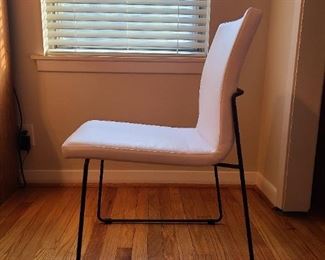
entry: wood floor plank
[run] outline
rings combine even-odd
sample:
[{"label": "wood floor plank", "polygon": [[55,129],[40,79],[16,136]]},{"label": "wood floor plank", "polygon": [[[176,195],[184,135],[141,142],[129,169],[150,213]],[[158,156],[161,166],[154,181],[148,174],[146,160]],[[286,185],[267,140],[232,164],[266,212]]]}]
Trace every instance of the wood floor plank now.
[{"label": "wood floor plank", "polygon": [[[65,252],[63,245],[66,240],[66,235],[68,232],[72,234],[77,230],[71,230],[70,221],[75,217],[77,212],[79,208],[79,195],[78,197],[79,189],[70,189],[72,193],[71,196],[66,198],[67,202],[65,206],[57,205],[57,207],[62,209],[61,214],[56,215],[56,217],[52,219],[52,223],[50,224],[52,228],[49,234],[46,238],[42,240],[42,244],[38,251],[35,255],[36,258],[41,258],[44,254],[51,258],[55,259],[56,255],[60,252]],[[76,236],[76,234],[73,235]]]},{"label": "wood floor plank", "polygon": [[[222,193],[224,212],[224,217],[220,225],[211,226],[207,225],[174,225],[148,224],[130,225],[120,224],[106,225],[99,223],[96,218],[97,196],[97,188],[88,188],[83,247],[83,259],[242,259],[247,259],[247,245],[243,218],[241,194],[240,190],[235,188],[223,188]],[[25,259],[54,259],[75,259],[76,242],[80,202],[80,188],[73,188],[28,188],[25,192],[19,191],[0,207],[0,260]],[[270,208],[269,204],[255,190],[249,190],[248,194],[249,198],[255,253],[256,259],[325,259],[325,232],[324,228],[325,220],[324,216],[292,215],[280,214]],[[103,213],[110,214],[114,217],[165,218],[179,218],[214,217],[216,213],[216,198],[214,189],[203,187],[194,188],[166,187],[116,187],[105,189],[103,200]]]},{"label": "wood floor plank", "polygon": [[[93,227],[92,229],[90,238],[84,255],[84,259],[99,259],[101,254],[105,239],[105,237],[107,230],[107,225],[98,221],[97,218],[93,218]],[[112,207],[116,194],[116,188],[104,188],[103,190],[102,203],[102,217],[107,217],[111,215],[112,210],[113,206]]]},{"label": "wood floor plank", "polygon": [[[289,222],[285,216],[281,216],[275,212],[271,214],[264,215],[265,217],[257,221],[268,221],[267,223],[263,223],[263,225],[260,225],[260,230],[263,230],[265,233],[265,229],[274,227],[273,228],[271,237],[268,231],[264,236],[266,239],[274,238],[272,242],[274,243],[275,240],[280,243],[285,250],[284,251],[288,254],[291,259],[296,258],[319,259],[315,253],[308,245],[310,245],[310,241],[306,240],[304,235],[299,236],[296,231],[296,229],[293,224],[295,218],[291,217]],[[250,200],[254,203],[258,203],[257,207],[253,207],[252,210],[253,211],[260,209],[262,213],[266,213],[269,208],[268,206],[262,198],[256,194],[250,192],[249,195]],[[239,196],[238,191],[232,191],[235,195]],[[290,246],[283,241],[290,240]],[[277,257],[281,260],[284,256],[281,255]],[[314,243],[316,239],[314,237],[313,241]]]},{"label": "wood floor plank", "polygon": [[224,214],[222,221],[222,224],[225,225],[226,229],[229,230],[229,235],[234,242],[233,246],[235,246],[237,250],[237,255],[236,259],[246,259],[248,254],[247,249],[247,243],[246,239],[245,228],[242,211],[242,204],[232,198],[230,195],[231,188],[223,188],[221,192],[222,198],[222,202]]},{"label": "wood floor plank", "polygon": [[[122,218],[129,218],[134,219],[136,215],[137,195],[138,189],[137,189],[133,187],[129,187],[131,188],[127,188],[123,189],[122,205],[119,205],[119,206],[123,212]],[[119,248],[132,248],[133,240],[135,229],[135,225],[131,224],[125,224],[121,226],[120,237],[118,245]]]},{"label": "wood floor plank", "polygon": [[[171,225],[165,224],[167,225],[161,225],[161,232],[163,243],[163,253],[164,259],[179,259],[180,255],[179,250],[177,245],[176,236],[175,225]],[[160,214],[162,219],[167,218],[175,218],[179,216],[175,216],[173,212],[172,201],[170,196],[170,192],[169,188],[162,188],[160,192],[159,192]]]},{"label": "wood floor plank", "polygon": [[[218,223],[212,231],[212,236],[217,238],[219,239],[215,242],[219,242],[221,246],[224,251],[223,253],[223,257],[229,259],[238,259],[240,255],[240,253],[236,245],[235,241],[233,237],[230,229],[228,225],[224,224],[224,223],[223,219],[220,223]],[[216,192],[215,190],[207,189],[200,189],[200,193],[202,200],[205,204],[205,205],[211,216],[215,216],[219,215],[219,213],[217,209],[218,204],[217,203]]]},{"label": "wood floor plank", "polygon": [[[295,237],[289,234],[291,227],[286,224],[283,219],[279,219],[276,214],[267,214],[263,208],[263,204],[255,205],[257,198],[256,196],[251,196],[249,191],[249,197],[251,204],[255,206],[251,210],[251,214],[254,219],[253,215],[259,216],[258,221],[262,222],[258,229],[265,242],[271,245],[272,254],[274,255],[276,259],[299,259],[301,253],[305,254],[304,245],[303,248],[299,248],[295,242]],[[232,189],[229,195],[235,201],[234,205],[240,205],[241,199],[241,194],[236,190]],[[290,246],[284,242],[290,237]],[[236,206],[235,211],[239,211],[240,206]],[[254,222],[256,226],[256,218]],[[299,252],[299,255],[296,253]]]},{"label": "wood floor plank", "polygon": [[321,231],[322,229],[322,232],[325,232],[325,214],[324,212],[320,212],[320,213],[317,214],[319,215],[315,215],[311,217],[312,222],[316,224]]},{"label": "wood floor plank", "polygon": [[[250,214],[252,234],[253,234],[254,250],[256,258],[261,259],[275,259],[275,256],[267,246],[267,245],[260,233],[258,228],[257,227],[258,224],[256,220],[254,215]],[[240,190],[236,189],[237,194],[238,195],[237,199],[232,198],[234,197],[228,196],[233,202],[233,204],[229,201],[226,205],[233,208],[229,211],[237,215],[237,221],[240,221],[242,224],[240,228],[241,238],[241,243],[245,242],[247,247],[246,233],[246,229],[244,223],[244,218],[241,191],[239,194],[237,191],[239,191]],[[234,189],[229,189],[229,194],[231,194],[231,190],[233,190]],[[231,224],[226,226],[229,227],[227,228],[231,227]],[[247,251],[243,252],[247,255]],[[244,242],[243,240],[244,237]]]},{"label": "wood floor plank", "polygon": [[[187,259],[192,255],[193,255],[195,251],[192,242],[191,235],[189,231],[189,225],[176,225],[174,226],[175,230],[175,235],[176,239],[175,244],[177,245],[181,260],[182,259]],[[172,188],[169,188],[170,197],[169,195],[170,203],[170,207],[171,217],[178,218],[186,218],[186,215],[182,204],[182,200],[180,190],[177,188]]]},{"label": "wood floor plank", "polygon": [[[230,188],[228,191],[227,202],[225,203],[227,212],[233,216],[234,223],[237,223],[237,233],[234,229],[232,233],[236,238],[237,243],[240,243],[241,253],[246,258],[248,254],[247,249],[246,226],[245,228],[243,209],[241,192],[239,193],[235,193],[239,196],[234,196],[233,193],[239,191],[238,189],[234,189]],[[251,226],[254,246],[254,250],[256,258],[261,259],[279,259],[275,251],[269,249],[267,245],[268,241],[265,239],[263,231],[260,229],[259,222],[255,217],[256,215],[252,213],[252,209],[250,207],[250,212]],[[252,204],[250,202],[249,206]],[[228,225],[230,227],[232,226]]]},{"label": "wood floor plank", "polygon": [[310,225],[310,221],[305,219],[305,216],[303,219],[295,217],[286,217],[292,224],[294,228],[294,233],[295,233],[297,237],[302,238],[304,242],[309,249],[311,253],[311,255],[314,255],[316,259],[325,259],[325,233],[321,230],[319,230],[316,226]]},{"label": "wood floor plank", "polygon": [[[192,242],[195,250],[195,254],[200,257],[204,257],[215,254],[219,254],[219,260],[223,253],[219,250],[219,244],[221,243],[214,244],[214,237],[211,237],[211,230],[215,227],[210,225],[197,225],[189,225],[189,229],[191,236]],[[185,189],[185,188],[181,190],[183,206],[187,218],[208,218],[212,217],[208,211],[205,207],[200,195],[199,189],[189,188]]]},{"label": "wood floor plank", "polygon": [[132,256],[132,248],[118,248],[117,251],[116,258],[114,259],[119,260],[131,260]]},{"label": "wood floor plank", "polygon": [[88,248],[90,243],[92,243],[91,239],[92,233],[94,229],[95,223],[98,224],[96,217],[97,203],[97,188],[88,188],[88,191],[86,203],[86,207],[84,225],[83,245],[82,250],[82,256],[84,257]]},{"label": "wood floor plank", "polygon": [[[67,204],[69,200],[71,195],[71,191],[67,190],[61,191],[61,189],[53,189],[51,198],[47,199],[48,203],[44,203],[50,207],[41,208],[42,213],[40,215],[39,221],[35,221],[33,224],[28,226],[28,231],[33,230],[34,235],[30,237],[26,246],[20,251],[16,247],[15,252],[16,250],[17,259],[21,259],[24,258],[29,259],[33,259],[39,250],[39,248],[43,248],[43,241],[46,241],[49,236],[51,236],[51,232],[55,222],[55,218],[52,216],[60,216],[63,212],[63,210]],[[61,196],[57,197],[57,194],[61,194]],[[28,247],[28,250],[25,248]]]},{"label": "wood floor plank", "polygon": [[75,189],[75,196],[72,203],[69,206],[69,210],[65,213],[68,213],[66,217],[63,217],[62,221],[60,224],[60,230],[56,232],[55,236],[56,235],[54,251],[54,259],[72,259],[75,254],[75,249],[77,233],[78,221],[79,211],[80,193],[80,189]]},{"label": "wood floor plank", "polygon": [[[147,259],[148,257],[147,251],[148,252],[147,246],[148,242],[148,225],[144,224],[140,224],[135,226],[133,241],[132,250],[132,259]],[[149,202],[148,204],[149,196],[148,189],[146,188],[138,188],[137,191],[137,199],[135,215],[136,218],[148,218],[149,214]]]},{"label": "wood floor plank", "polygon": [[17,204],[15,208],[10,212],[10,216],[7,217],[3,219],[3,220],[0,224],[0,238],[4,237],[4,236],[14,225],[18,220],[26,211],[26,210],[30,207],[31,203],[20,202],[22,203]]},{"label": "wood floor plank", "polygon": [[[158,224],[150,224],[148,227],[147,250],[147,255],[148,259],[163,259],[163,244],[164,242],[162,238],[162,225]],[[151,218],[159,218],[161,217],[160,206],[159,192],[157,189],[153,188],[149,188],[148,191],[148,217]]]},{"label": "wood floor plank", "polygon": [[21,189],[19,190],[8,198],[5,202],[1,204],[0,213],[0,225],[2,221],[2,220],[6,219],[11,213],[12,211],[16,209],[17,204],[23,203],[25,199],[25,196],[23,195],[28,195],[33,192],[31,191],[27,193],[26,193],[24,189]]},{"label": "wood floor plank", "polygon": [[48,203],[46,203],[48,200],[53,202],[54,198],[52,192],[50,191],[44,195],[40,190],[41,197],[37,200],[35,200],[21,216],[16,222],[16,223],[0,240],[0,259],[10,258],[17,258],[17,253],[21,252],[24,248],[28,246],[28,242],[35,233],[38,226],[43,220],[47,213],[50,208]]},{"label": "wood floor plank", "polygon": [[[106,259],[115,259],[117,255],[118,248],[124,247],[128,248],[132,247],[134,230],[134,227],[129,227],[129,225],[115,224],[107,225],[106,235],[104,239],[106,241],[102,249],[101,258]],[[133,204],[136,199],[128,197],[129,189],[124,187],[118,189],[113,203],[112,210],[111,214],[112,218],[124,218],[128,214],[132,214],[132,209],[131,212],[127,208],[128,201],[131,200]],[[134,191],[133,189],[132,194],[134,198]]]}]

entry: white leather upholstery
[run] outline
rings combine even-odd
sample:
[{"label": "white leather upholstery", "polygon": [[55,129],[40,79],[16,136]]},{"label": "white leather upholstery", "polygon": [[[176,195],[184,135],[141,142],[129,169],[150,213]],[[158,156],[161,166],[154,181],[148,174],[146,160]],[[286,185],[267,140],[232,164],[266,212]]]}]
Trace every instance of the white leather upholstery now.
[{"label": "white leather upholstery", "polygon": [[203,69],[200,88],[199,107],[199,116],[197,126],[199,133],[220,153],[227,155],[230,150],[233,143],[233,136],[231,102],[231,97],[238,87],[239,74],[249,47],[261,18],[262,14],[260,10],[253,8],[249,8],[241,19],[220,25],[216,33]]},{"label": "white leather upholstery", "polygon": [[170,164],[208,164],[213,161],[214,154],[214,150],[199,134],[195,128],[177,128],[138,124],[108,121],[97,121],[89,121],[84,124],[67,139],[63,146],[63,153],[65,157],[71,158],[89,158],[119,160],[150,162],[156,162]]},{"label": "white leather upholstery", "polygon": [[199,116],[196,128],[177,128],[107,121],[88,121],[73,133],[62,145],[63,155],[67,158],[79,158],[102,159],[156,163],[187,165],[213,165],[224,159],[230,150],[233,143],[233,136],[231,106],[231,96],[236,91],[240,70],[261,17],[261,12],[253,8],[249,8],[242,19],[220,25],[215,36],[205,63],[201,80],[199,106]]}]

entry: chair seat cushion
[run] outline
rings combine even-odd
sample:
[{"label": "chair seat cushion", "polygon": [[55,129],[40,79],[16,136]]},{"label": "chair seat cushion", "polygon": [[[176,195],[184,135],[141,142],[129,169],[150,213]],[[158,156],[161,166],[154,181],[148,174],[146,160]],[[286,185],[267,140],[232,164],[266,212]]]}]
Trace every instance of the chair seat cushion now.
[{"label": "chair seat cushion", "polygon": [[183,165],[210,165],[215,163],[218,159],[218,154],[199,134],[195,128],[185,128],[167,127],[121,122],[92,120],[85,123],[78,129],[66,140],[62,146],[63,154],[66,158],[81,158],[128,161],[157,163]]}]

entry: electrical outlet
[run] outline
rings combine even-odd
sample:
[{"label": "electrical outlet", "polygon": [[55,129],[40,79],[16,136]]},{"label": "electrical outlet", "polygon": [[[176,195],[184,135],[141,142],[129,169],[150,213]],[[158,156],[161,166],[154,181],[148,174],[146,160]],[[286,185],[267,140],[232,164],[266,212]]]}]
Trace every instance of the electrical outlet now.
[{"label": "electrical outlet", "polygon": [[30,136],[31,145],[34,146],[35,146],[35,143],[34,130],[33,124],[23,124],[23,130],[27,130],[28,131],[28,135]]}]

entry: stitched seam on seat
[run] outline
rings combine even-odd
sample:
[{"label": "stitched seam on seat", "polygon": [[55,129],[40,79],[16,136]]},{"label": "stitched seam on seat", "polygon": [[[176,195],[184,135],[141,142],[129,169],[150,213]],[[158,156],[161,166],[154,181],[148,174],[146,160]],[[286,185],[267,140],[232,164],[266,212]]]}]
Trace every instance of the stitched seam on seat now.
[{"label": "stitched seam on seat", "polygon": [[[122,150],[129,151],[136,151],[143,152],[156,153],[160,153],[165,154],[163,153],[170,154],[178,154],[195,155],[210,155],[215,154],[215,152],[205,153],[191,153],[181,152],[165,151],[157,150],[145,149],[139,150],[141,149],[128,148],[124,148],[122,149],[114,147],[107,147],[95,145],[91,145],[93,146],[91,147],[98,148],[105,150],[117,150],[124,151]],[[63,147],[63,149],[77,150],[77,149],[84,148],[89,149],[89,146],[74,144],[74,146],[78,146],[78,148],[71,147],[67,148]]]}]

